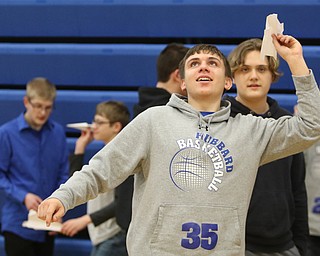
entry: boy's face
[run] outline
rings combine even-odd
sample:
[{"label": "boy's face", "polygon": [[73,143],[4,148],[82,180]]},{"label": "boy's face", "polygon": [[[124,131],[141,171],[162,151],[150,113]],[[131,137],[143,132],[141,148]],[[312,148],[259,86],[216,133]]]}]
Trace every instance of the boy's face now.
[{"label": "boy's face", "polygon": [[234,74],[234,82],[237,88],[237,100],[245,102],[249,100],[263,100],[265,101],[271,85],[272,81],[272,74],[268,67],[268,63],[266,59],[261,61],[259,51],[251,51],[246,55],[243,66],[239,67]]},{"label": "boy's face", "polygon": [[93,136],[95,140],[104,141],[102,142],[107,143],[111,141],[119,131],[118,130],[116,123],[110,123],[110,121],[105,117],[101,115],[97,115],[97,113],[94,117],[93,125],[92,128]]},{"label": "boy's face", "polygon": [[215,54],[200,52],[202,53],[197,53],[187,58],[185,65],[185,76],[182,82],[182,89],[187,89],[188,98],[199,99],[207,97],[215,98],[218,96],[220,99],[225,89],[229,90],[232,85],[231,79],[225,76],[225,68],[223,60],[221,60],[219,56]]},{"label": "boy's face", "polygon": [[42,128],[42,127],[47,121],[52,112],[54,102],[50,100],[46,100],[39,98],[33,98],[31,99],[25,96],[24,99],[24,103],[26,110],[25,117],[30,126],[38,130]]}]

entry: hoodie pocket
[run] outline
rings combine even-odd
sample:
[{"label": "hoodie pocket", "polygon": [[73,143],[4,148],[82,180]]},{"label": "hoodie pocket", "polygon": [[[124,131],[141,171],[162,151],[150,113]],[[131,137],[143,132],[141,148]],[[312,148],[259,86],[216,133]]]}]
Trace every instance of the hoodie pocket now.
[{"label": "hoodie pocket", "polygon": [[235,256],[241,255],[241,234],[237,209],[232,207],[218,206],[213,207],[205,206],[171,205],[160,205],[156,226],[151,238],[151,250],[153,256],[181,255],[185,256],[190,255],[195,255],[199,256],[204,255]]}]

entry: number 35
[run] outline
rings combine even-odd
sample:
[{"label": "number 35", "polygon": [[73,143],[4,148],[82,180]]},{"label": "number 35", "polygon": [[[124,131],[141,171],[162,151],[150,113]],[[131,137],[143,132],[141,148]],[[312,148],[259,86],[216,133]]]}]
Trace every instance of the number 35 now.
[{"label": "number 35", "polygon": [[214,249],[217,244],[218,238],[218,234],[214,231],[218,231],[218,226],[217,224],[205,223],[201,223],[201,227],[198,223],[191,222],[187,222],[187,223],[182,224],[182,231],[187,231],[187,238],[182,238],[181,242],[181,246],[187,249],[197,249],[200,245],[203,249],[210,250]]}]

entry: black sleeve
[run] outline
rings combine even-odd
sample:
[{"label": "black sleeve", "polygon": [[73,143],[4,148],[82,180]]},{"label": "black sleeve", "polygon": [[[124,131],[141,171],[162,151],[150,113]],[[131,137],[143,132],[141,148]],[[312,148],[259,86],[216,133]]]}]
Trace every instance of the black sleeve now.
[{"label": "black sleeve", "polygon": [[89,215],[91,219],[94,226],[97,226],[108,220],[113,217],[115,217],[115,201],[112,202],[112,203],[102,208],[101,209],[90,214]]},{"label": "black sleeve", "polygon": [[132,201],[134,182],[134,176],[131,175],[120,185],[116,188],[115,193],[115,197],[116,207],[115,211],[117,224],[124,230],[128,230],[129,225],[131,221],[132,205]]},{"label": "black sleeve", "polygon": [[83,165],[84,159],[84,154],[70,154],[69,157],[69,163],[70,167],[69,171],[69,175],[72,176],[75,171],[80,171]]},{"label": "black sleeve", "polygon": [[304,156],[302,152],[293,156],[293,160],[291,169],[292,189],[294,197],[295,203],[295,219],[292,228],[293,236],[293,240],[299,251],[302,256],[306,256],[307,246],[307,238],[309,233],[308,218],[307,199],[307,195],[305,183],[305,165]]},{"label": "black sleeve", "polygon": [[111,218],[116,217],[117,224],[124,230],[128,230],[129,224],[131,220],[132,203],[133,185],[133,176],[129,176],[125,181],[115,188],[115,200],[110,204],[106,206],[101,209],[90,214],[89,215],[91,219],[94,226],[97,226]]}]

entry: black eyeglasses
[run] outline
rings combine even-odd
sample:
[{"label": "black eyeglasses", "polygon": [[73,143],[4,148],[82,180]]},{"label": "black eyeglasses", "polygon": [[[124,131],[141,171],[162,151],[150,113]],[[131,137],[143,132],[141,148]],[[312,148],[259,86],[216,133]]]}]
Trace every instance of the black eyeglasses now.
[{"label": "black eyeglasses", "polygon": [[44,106],[40,104],[36,103],[32,103],[30,99],[29,102],[33,109],[34,109],[39,112],[44,111],[47,113],[47,112],[51,112],[53,110],[54,106],[52,105],[48,106]]},{"label": "black eyeglasses", "polygon": [[96,126],[100,126],[104,124],[111,124],[111,122],[109,121],[102,121],[98,120],[94,120],[93,119],[92,124],[98,125]]}]

